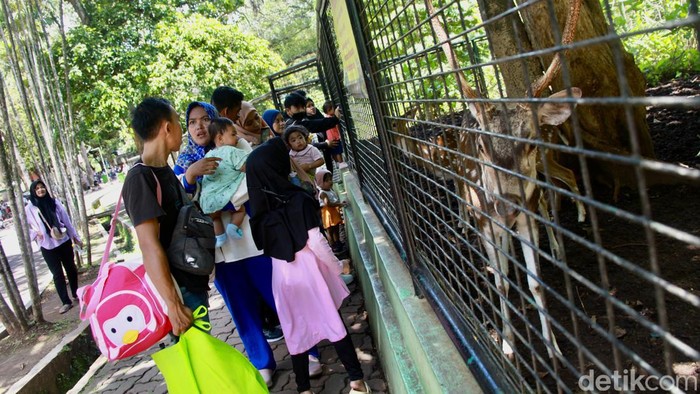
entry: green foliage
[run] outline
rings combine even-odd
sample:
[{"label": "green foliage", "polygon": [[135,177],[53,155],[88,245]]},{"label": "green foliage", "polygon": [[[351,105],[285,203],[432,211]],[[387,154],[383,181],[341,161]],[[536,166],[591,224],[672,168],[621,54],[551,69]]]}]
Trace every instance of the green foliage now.
[{"label": "green foliage", "polygon": [[[107,149],[135,150],[129,123],[129,110],[143,98],[149,96],[161,96],[170,100],[178,111],[183,112],[188,102],[194,100],[208,100],[209,95],[216,86],[224,84],[235,86],[250,99],[267,91],[266,75],[285,66],[280,58],[269,50],[265,41],[239,31],[237,27],[221,22],[241,4],[241,0],[197,1],[166,0],[118,1],[101,0],[85,3],[91,24],[77,27],[68,32],[68,41],[71,48],[70,78],[78,131],[78,139],[92,146],[101,146]],[[62,67],[60,47],[56,47],[56,57]]]},{"label": "green foliage", "polygon": [[162,23],[157,26],[154,33],[156,55],[155,60],[148,67],[150,94],[163,94],[171,100],[176,108],[184,110],[187,104],[194,99],[207,99],[217,85],[231,85],[242,91],[247,98],[256,97],[268,91],[269,87],[265,76],[275,71],[283,63],[279,57],[268,49],[265,41],[240,32],[237,27],[224,25],[213,19],[207,19],[197,14],[186,18],[179,16],[175,24]]},{"label": "green foliage", "polygon": [[[700,55],[697,49],[698,43],[691,26],[670,28],[663,27],[663,23],[681,20],[688,17],[689,2],[684,0],[658,0],[653,2],[638,0],[615,1],[611,9],[613,24],[618,34],[633,33],[623,41],[625,46],[634,56],[637,64],[645,75],[649,84],[653,86],[664,80],[680,77],[686,77],[700,72]],[[635,33],[647,29],[657,29],[648,33],[640,34]]]},{"label": "green foliage", "polygon": [[315,56],[317,39],[315,10],[316,0],[299,0],[295,1],[277,0],[250,0],[234,14],[234,18],[243,31],[251,33],[270,42],[270,47],[272,51],[279,54],[285,63],[293,64]]}]

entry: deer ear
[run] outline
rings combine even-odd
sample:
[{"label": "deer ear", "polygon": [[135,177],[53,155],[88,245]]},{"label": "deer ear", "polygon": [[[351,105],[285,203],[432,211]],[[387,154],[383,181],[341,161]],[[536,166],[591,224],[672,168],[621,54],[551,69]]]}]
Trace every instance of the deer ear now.
[{"label": "deer ear", "polygon": [[[538,110],[538,117],[540,124],[559,125],[565,122],[570,117],[572,109],[572,105],[569,103],[555,102],[549,102],[540,106]],[[569,97],[568,91],[564,90],[554,94],[549,97],[551,99],[556,99]],[[571,90],[571,97],[576,98],[580,98],[582,94],[581,89],[574,87]]]}]

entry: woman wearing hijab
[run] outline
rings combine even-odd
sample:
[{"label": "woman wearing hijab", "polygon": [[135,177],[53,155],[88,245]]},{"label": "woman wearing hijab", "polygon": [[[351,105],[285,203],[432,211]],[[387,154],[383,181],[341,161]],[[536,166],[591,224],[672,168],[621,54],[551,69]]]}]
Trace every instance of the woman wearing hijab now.
[{"label": "woman wearing hijab", "polygon": [[254,147],[270,138],[270,127],[260,116],[252,104],[246,101],[242,101],[238,119],[234,121],[234,126],[239,137],[247,141]]},{"label": "woman wearing hijab", "polygon": [[274,135],[271,135],[271,137],[278,136],[282,136],[285,126],[285,120],[281,112],[275,109],[269,109],[264,112],[262,117],[266,124],[269,125],[270,129]]},{"label": "woman wearing hijab", "polygon": [[30,202],[25,208],[30,229],[30,239],[37,241],[41,249],[42,255],[53,277],[53,281],[57,292],[62,303],[59,313],[64,314],[73,306],[68,294],[66,284],[66,275],[68,279],[73,299],[77,300],[78,274],[74,260],[73,243],[80,247],[84,246],[60,200],[52,198],[43,181],[37,180],[30,185]]},{"label": "woman wearing hijab", "polygon": [[362,370],[351,340],[338,310],[344,298],[350,293],[341,278],[342,264],[334,255],[326,239],[320,232],[320,220],[319,205],[315,198],[303,189],[292,184],[288,178],[291,168],[288,153],[289,149],[281,138],[273,138],[259,147],[250,154],[246,164],[246,170],[251,212],[251,232],[256,245],[273,260],[272,289],[287,347],[291,355],[298,391],[302,393],[311,393],[308,371],[308,349],[326,338],[332,342],[341,361],[350,375],[351,394],[371,392],[363,378]]},{"label": "woman wearing hijab", "polygon": [[212,119],[218,117],[218,112],[211,104],[196,101],[189,104],[186,111],[186,121],[188,133],[187,144],[180,152],[173,170],[176,175],[181,179],[186,191],[191,194],[196,191],[196,183],[198,179],[204,175],[209,175],[213,174],[218,166],[219,158],[204,158],[210,144],[210,139],[208,127]]},{"label": "woman wearing hijab", "polygon": [[[263,302],[269,305],[274,311],[275,307],[271,289],[271,260],[256,247],[250,233],[247,215],[240,227],[245,232],[242,239],[228,238],[222,247],[215,249],[216,270],[214,282],[232,316],[238,332],[251,362],[260,371],[268,386],[272,384],[272,376],[276,367],[273,352],[264,334],[259,304]],[[186,121],[188,128],[188,144],[179,154],[174,170],[175,174],[181,177],[183,185],[188,193],[195,193],[197,183],[203,175],[213,174],[218,166],[218,159],[204,157],[210,146],[209,125],[219,114],[215,107],[205,102],[193,102],[188,105],[186,113]],[[221,217],[224,226],[231,222],[230,214],[224,212]],[[276,335],[281,339],[281,333]]]}]

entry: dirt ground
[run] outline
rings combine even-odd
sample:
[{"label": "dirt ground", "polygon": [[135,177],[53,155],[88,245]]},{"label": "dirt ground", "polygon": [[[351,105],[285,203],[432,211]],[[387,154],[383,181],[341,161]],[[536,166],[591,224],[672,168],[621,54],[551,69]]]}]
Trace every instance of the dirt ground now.
[{"label": "dirt ground", "polygon": [[[0,360],[0,392],[4,392],[14,383],[25,375],[49,352],[62,340],[64,336],[76,329],[80,322],[77,301],[73,303],[74,307],[64,314],[59,314],[58,310],[62,305],[52,283],[42,294],[42,309],[46,323],[34,325],[26,335],[20,338],[7,337],[0,341],[0,352],[3,356]],[[79,268],[79,286],[93,282],[97,274],[98,267],[94,266],[90,268],[84,267]]]}]

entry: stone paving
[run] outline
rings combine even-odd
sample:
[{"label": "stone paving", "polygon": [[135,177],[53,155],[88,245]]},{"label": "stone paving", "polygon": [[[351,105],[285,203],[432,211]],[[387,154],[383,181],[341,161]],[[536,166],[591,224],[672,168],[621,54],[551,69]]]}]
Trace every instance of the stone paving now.
[{"label": "stone paving", "polygon": [[[149,352],[113,363],[107,363],[101,356],[94,366],[102,364],[81,390],[73,392],[86,393],[167,393],[167,387],[150,354],[158,350],[155,346]],[[345,301],[341,309],[341,313],[350,333],[368,383],[375,394],[389,393],[370,333],[362,294],[357,284],[353,282],[349,287],[351,294]],[[328,341],[323,341],[319,346],[324,374],[311,380],[312,391],[316,393],[338,394],[349,392],[349,382],[343,366],[337,358],[335,351]],[[243,353],[244,349],[231,317],[220,295],[213,286],[210,296],[210,313],[213,335],[227,342]],[[270,389],[271,393],[295,394],[296,390],[290,356],[283,340],[272,344],[272,348],[277,362],[277,369],[273,379],[274,384]]]}]

